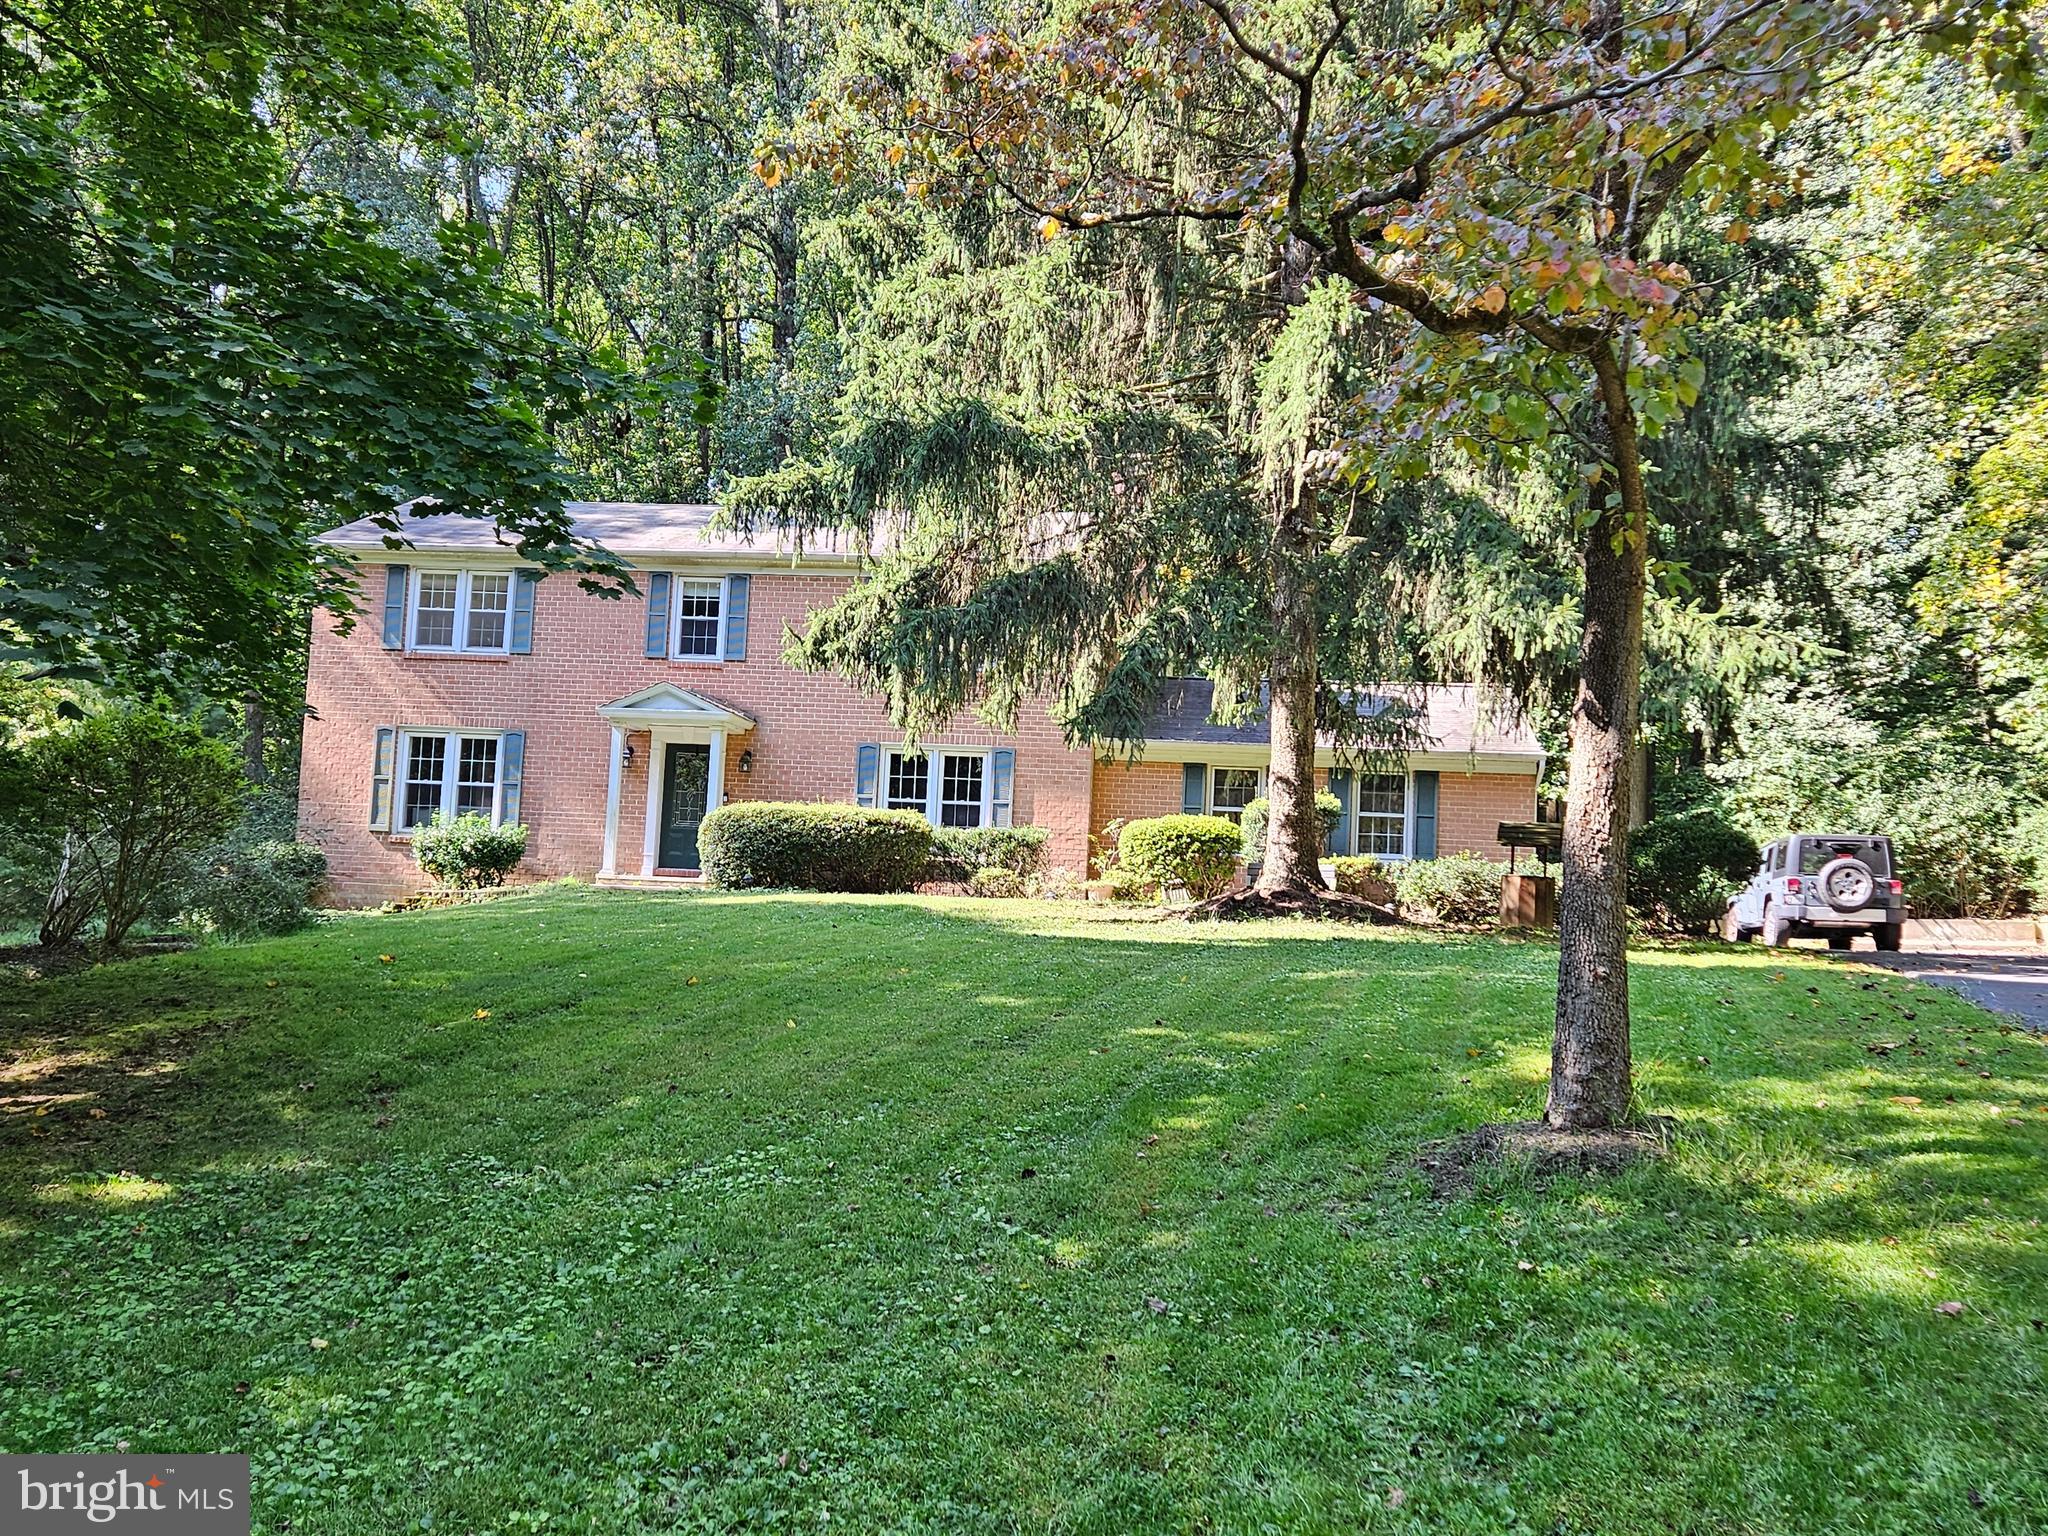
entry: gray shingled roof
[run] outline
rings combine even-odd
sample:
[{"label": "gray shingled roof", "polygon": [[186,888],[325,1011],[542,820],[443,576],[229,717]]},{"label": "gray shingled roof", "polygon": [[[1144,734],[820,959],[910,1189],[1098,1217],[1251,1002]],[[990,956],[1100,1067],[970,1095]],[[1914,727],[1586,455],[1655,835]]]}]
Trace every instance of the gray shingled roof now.
[{"label": "gray shingled roof", "polygon": [[[625,559],[702,554],[745,555],[767,558],[790,558],[799,548],[793,539],[767,530],[744,536],[728,531],[712,531],[710,525],[719,508],[711,505],[675,503],[573,502],[565,504],[574,519],[574,532]],[[402,508],[403,536],[419,549],[462,553],[509,548],[491,520],[443,512],[426,503]],[[385,552],[385,531],[365,517],[321,536],[323,542],[341,549]],[[804,541],[803,552],[810,557],[842,561],[849,558],[850,542],[839,536],[811,536]]]},{"label": "gray shingled roof", "polygon": [[[1517,713],[1499,703],[1490,716],[1480,690],[1471,684],[1434,685],[1420,690],[1391,687],[1387,695],[1367,695],[1359,701],[1362,714],[1418,702],[1428,711],[1423,740],[1415,744],[1415,751],[1488,755],[1541,755],[1542,749],[1532,730]],[[1166,684],[1154,706],[1146,731],[1147,740],[1258,747],[1267,746],[1269,737],[1263,709],[1243,725],[1221,725],[1210,719],[1214,703],[1214,684],[1205,679],[1181,679]]]}]

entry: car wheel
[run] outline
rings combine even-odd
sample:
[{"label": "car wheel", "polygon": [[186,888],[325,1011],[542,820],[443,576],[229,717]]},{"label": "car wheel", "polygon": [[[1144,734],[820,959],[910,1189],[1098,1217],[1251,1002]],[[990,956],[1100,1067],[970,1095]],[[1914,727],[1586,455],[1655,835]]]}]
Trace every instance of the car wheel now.
[{"label": "car wheel", "polygon": [[1899,952],[1902,946],[1902,923],[1889,923],[1875,926],[1872,931],[1877,950],[1884,952]]},{"label": "car wheel", "polygon": [[1827,946],[1832,951],[1846,951],[1852,948],[1852,936],[1846,933],[1829,933],[1827,937]]},{"label": "car wheel", "polygon": [[1777,948],[1786,946],[1790,939],[1789,925],[1766,905],[1763,916],[1761,934],[1763,942],[1767,947]]}]

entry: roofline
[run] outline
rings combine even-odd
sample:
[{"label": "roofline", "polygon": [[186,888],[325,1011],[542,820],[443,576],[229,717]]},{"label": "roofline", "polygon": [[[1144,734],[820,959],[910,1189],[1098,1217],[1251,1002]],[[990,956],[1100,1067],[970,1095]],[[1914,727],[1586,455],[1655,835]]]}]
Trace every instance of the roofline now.
[{"label": "roofline", "polygon": [[[1098,753],[1098,759],[1106,763],[1138,762],[1199,763],[1227,767],[1268,767],[1272,756],[1269,744],[1158,739],[1146,741],[1134,758],[1108,751]],[[1529,752],[1500,751],[1482,752],[1430,749],[1398,753],[1408,768],[1466,773],[1499,773],[1542,776],[1548,755],[1540,750]],[[1313,759],[1316,766],[1325,768],[1355,764],[1359,754],[1339,755],[1333,747],[1319,746]]]},{"label": "roofline", "polygon": [[[635,570],[658,570],[715,566],[719,571],[771,574],[811,570],[837,572],[857,569],[863,563],[859,555],[815,553],[769,555],[750,551],[616,551],[600,545]],[[319,542],[350,557],[356,565],[413,565],[444,561],[467,568],[490,569],[532,568],[535,562],[522,559],[511,546],[466,546],[409,541],[406,547],[394,550],[381,542],[359,543],[322,536]]]}]

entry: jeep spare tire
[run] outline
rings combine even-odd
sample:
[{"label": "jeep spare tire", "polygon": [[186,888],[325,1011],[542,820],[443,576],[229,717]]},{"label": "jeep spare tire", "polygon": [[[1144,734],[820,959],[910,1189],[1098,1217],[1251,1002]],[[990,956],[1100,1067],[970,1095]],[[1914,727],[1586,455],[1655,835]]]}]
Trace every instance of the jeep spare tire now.
[{"label": "jeep spare tire", "polygon": [[1870,868],[1859,860],[1845,855],[1837,858],[1822,867],[1817,877],[1823,897],[1832,909],[1845,913],[1859,910],[1871,904],[1876,892],[1876,878]]}]

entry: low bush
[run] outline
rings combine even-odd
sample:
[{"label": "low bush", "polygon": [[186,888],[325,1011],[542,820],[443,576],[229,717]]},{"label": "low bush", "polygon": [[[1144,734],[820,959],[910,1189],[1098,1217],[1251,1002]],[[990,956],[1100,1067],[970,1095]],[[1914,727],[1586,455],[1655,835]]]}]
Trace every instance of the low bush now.
[{"label": "low bush", "polygon": [[441,884],[461,891],[501,886],[523,857],[527,841],[527,829],[520,824],[494,825],[489,818],[478,813],[451,818],[445,816],[413,833],[413,851],[420,869]]},{"label": "low bush", "polygon": [[980,897],[1018,897],[1027,894],[1024,879],[1013,870],[999,866],[987,866],[973,871],[967,882],[971,894]]},{"label": "low bush", "polygon": [[1123,827],[1119,837],[1119,868],[1132,876],[1163,888],[1179,884],[1197,902],[1219,894],[1229,886],[1242,850],[1242,830],[1236,823],[1221,817],[1180,814],[1132,821]]},{"label": "low bush", "polygon": [[233,937],[254,937],[288,932],[306,922],[312,898],[327,874],[327,860],[319,846],[293,840],[232,840],[218,848],[196,871],[188,911],[211,930]]},{"label": "low bush", "polygon": [[1332,860],[1337,891],[1342,894],[1358,896],[1373,900],[1387,901],[1393,897],[1395,888],[1391,868],[1375,855],[1349,855]]},{"label": "low bush", "polygon": [[1651,924],[1681,932],[1711,932],[1724,914],[1728,900],[1756,869],[1759,859],[1758,843],[1716,808],[1710,805],[1657,817],[1630,835],[1630,908]]},{"label": "low bush", "polygon": [[1022,879],[1040,871],[1049,841],[1048,829],[1032,826],[969,828],[939,827],[931,831],[932,850],[930,866],[925,878],[936,881],[971,882],[972,876],[980,870],[1005,870]]},{"label": "low bush", "polygon": [[[1271,814],[1269,800],[1262,796],[1251,800],[1244,808],[1241,818],[1243,857],[1248,861],[1263,859],[1269,818]],[[1326,790],[1316,792],[1315,803],[1320,819],[1319,843],[1324,843],[1343,817],[1343,804],[1335,795]]]},{"label": "low bush", "polygon": [[722,806],[706,817],[699,830],[700,860],[707,880],[727,888],[796,888],[826,891],[879,893],[907,890],[926,875],[934,842],[929,824],[917,812],[879,810],[832,803],[741,802]]},{"label": "low bush", "polygon": [[1426,914],[1441,922],[1475,923],[1497,918],[1506,864],[1490,861],[1468,852],[1436,859],[1407,861],[1394,867],[1392,880],[1403,913]]}]

